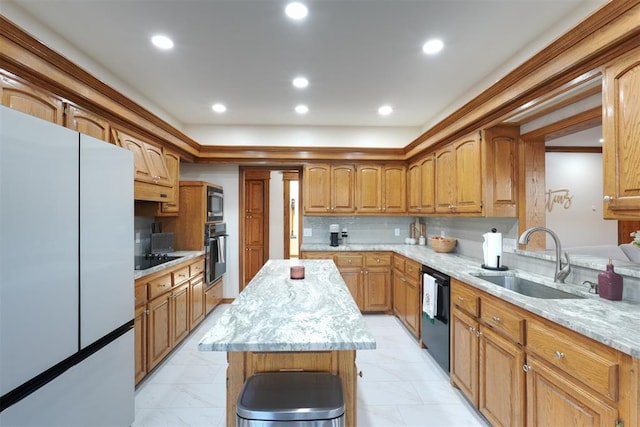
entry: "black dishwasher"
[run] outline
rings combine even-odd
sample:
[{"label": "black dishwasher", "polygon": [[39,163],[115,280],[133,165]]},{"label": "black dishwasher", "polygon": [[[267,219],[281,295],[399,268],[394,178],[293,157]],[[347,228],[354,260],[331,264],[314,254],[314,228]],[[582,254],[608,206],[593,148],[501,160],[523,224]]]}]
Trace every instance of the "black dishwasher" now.
[{"label": "black dishwasher", "polygon": [[422,341],[428,352],[447,374],[450,372],[450,361],[449,357],[450,351],[450,277],[447,275],[424,265],[422,265],[422,277],[423,303],[424,301],[425,285],[428,285],[432,279],[435,283],[435,291],[437,295],[434,299],[436,301],[433,319],[428,316],[423,306],[422,319],[422,331],[421,335]]}]

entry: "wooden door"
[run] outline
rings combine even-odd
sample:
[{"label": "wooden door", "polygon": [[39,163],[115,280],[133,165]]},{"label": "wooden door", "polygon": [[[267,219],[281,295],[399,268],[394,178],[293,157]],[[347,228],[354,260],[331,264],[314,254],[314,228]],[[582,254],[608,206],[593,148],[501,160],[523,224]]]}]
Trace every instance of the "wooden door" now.
[{"label": "wooden door", "polygon": [[637,140],[640,127],[640,102],[636,102],[640,95],[640,47],[605,67],[603,82],[603,134],[604,138],[603,149],[603,184],[604,198],[603,215],[605,219],[640,219],[640,174],[638,170],[640,163],[640,145]]},{"label": "wooden door", "polygon": [[172,314],[172,334],[173,338],[172,342],[172,346],[174,346],[187,336],[189,332],[190,319],[189,316],[189,283],[182,284],[171,292]]},{"label": "wooden door", "polygon": [[356,208],[359,213],[380,213],[382,210],[382,188],[383,176],[381,166],[373,165],[360,165],[356,167],[356,197],[357,203]]},{"label": "wooden door", "polygon": [[404,165],[388,165],[383,168],[382,197],[382,211],[386,214],[391,214],[406,213],[406,191],[407,187],[406,180],[407,179],[406,168]]},{"label": "wooden door", "polygon": [[331,213],[351,213],[355,212],[355,168],[351,165],[335,165],[331,167]]},{"label": "wooden door", "polygon": [[451,213],[455,202],[455,175],[454,170],[455,166],[453,146],[447,146],[435,152],[435,199],[436,203],[435,210],[439,213]]},{"label": "wooden door", "polygon": [[147,330],[148,334],[148,361],[147,365],[149,370],[153,369],[169,352],[172,347],[172,339],[170,329],[170,292],[150,301],[148,305],[148,326]]},{"label": "wooden door", "polygon": [[304,209],[305,213],[329,213],[331,206],[331,167],[327,164],[315,164],[304,167],[303,176],[304,198]]},{"label": "wooden door", "polygon": [[189,330],[193,330],[204,318],[205,314],[204,283],[204,277],[202,274],[190,280],[190,315]]},{"label": "wooden door", "polygon": [[420,172],[420,184],[419,186],[420,192],[419,196],[420,200],[420,213],[435,213],[435,158],[433,154],[431,154],[419,162]]},{"label": "wooden door", "polygon": [[420,304],[421,301],[420,288],[418,283],[407,276],[405,276],[406,280],[406,323],[408,328],[410,329],[414,336],[419,337],[421,315]]},{"label": "wooden door", "polygon": [[[451,326],[452,330],[451,335],[452,339],[451,346],[451,370],[450,374],[452,380],[468,398],[474,406],[478,407],[478,351],[479,347],[476,333],[478,330],[478,325],[477,321],[456,309],[452,311]],[[502,397],[506,399],[507,395]]]},{"label": "wooden door", "polygon": [[381,267],[379,268],[368,268],[364,270],[364,311],[387,311],[392,309],[391,300],[391,291],[390,268]]},{"label": "wooden door", "polygon": [[262,267],[269,256],[268,250],[269,242],[268,235],[269,213],[269,189],[270,171],[253,171],[247,170],[243,171],[244,185],[243,207],[244,211],[244,217],[242,234],[243,244],[243,251],[241,289],[242,290]]},{"label": "wooden door", "polygon": [[474,134],[459,141],[454,144],[455,172],[455,194],[454,211],[461,213],[482,213],[482,189],[481,144],[478,134]]},{"label": "wooden door", "polygon": [[527,415],[527,427],[561,426],[604,427],[615,426],[618,418],[618,411],[599,398],[595,394],[584,389],[572,381],[566,376],[532,356],[528,356],[527,361],[528,371],[526,375]]},{"label": "wooden door", "polygon": [[144,304],[143,306],[136,308],[134,320],[134,343],[135,365],[135,381],[136,385],[148,372],[147,367],[147,308]]},{"label": "wooden door", "polygon": [[518,202],[518,183],[517,152],[519,132],[519,127],[507,126],[489,128],[484,133],[484,146],[485,152],[481,155],[486,159],[484,172],[485,180],[485,204],[484,209],[486,217],[516,217]]},{"label": "wooden door", "polygon": [[171,178],[165,159],[162,148],[144,142],[144,147],[148,157],[152,174],[152,182],[155,184],[170,187],[172,186]]},{"label": "wooden door", "polygon": [[363,311],[365,308],[363,292],[363,276],[361,268],[340,268],[340,272],[342,277],[344,281],[359,309]]},{"label": "wooden door", "polygon": [[168,191],[168,201],[160,203],[160,211],[156,216],[174,216],[178,214],[179,210],[179,198],[180,188],[179,184],[180,178],[180,156],[175,152],[168,150],[164,150],[165,163],[169,174],[171,186],[172,190]]},{"label": "wooden door", "polygon": [[63,125],[63,115],[64,109],[62,100],[51,94],[30,84],[8,76],[0,75],[0,97],[2,105],[6,106],[13,109],[56,124]]},{"label": "wooden door", "polygon": [[525,353],[518,345],[498,335],[489,328],[481,327],[481,333],[479,343],[479,410],[494,426],[509,427],[519,427],[525,425],[525,374],[523,367],[525,360]]},{"label": "wooden door", "polygon": [[418,214],[421,213],[421,171],[420,162],[410,164],[407,171],[407,205],[408,213],[414,213]]},{"label": "wooden door", "polygon": [[406,291],[405,278],[403,274],[398,270],[394,270],[393,275],[393,307],[394,313],[398,318],[404,322],[406,322]]},{"label": "wooden door", "polygon": [[67,103],[65,110],[65,127],[75,130],[79,132],[107,142],[110,142],[110,125],[108,121],[98,116],[76,106]]},{"label": "wooden door", "polygon": [[146,144],[142,141],[120,131],[112,130],[112,136],[118,146],[125,148],[133,152],[134,158],[134,180],[151,183],[153,183],[153,172],[152,165],[147,153]]}]

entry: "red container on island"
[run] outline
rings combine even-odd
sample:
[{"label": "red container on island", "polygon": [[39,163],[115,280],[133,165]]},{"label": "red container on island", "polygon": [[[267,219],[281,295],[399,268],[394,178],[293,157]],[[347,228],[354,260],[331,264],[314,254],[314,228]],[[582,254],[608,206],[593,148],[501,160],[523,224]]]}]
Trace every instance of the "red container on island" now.
[{"label": "red container on island", "polygon": [[304,279],[305,275],[305,270],[304,266],[291,266],[290,269],[290,278],[293,279]]}]

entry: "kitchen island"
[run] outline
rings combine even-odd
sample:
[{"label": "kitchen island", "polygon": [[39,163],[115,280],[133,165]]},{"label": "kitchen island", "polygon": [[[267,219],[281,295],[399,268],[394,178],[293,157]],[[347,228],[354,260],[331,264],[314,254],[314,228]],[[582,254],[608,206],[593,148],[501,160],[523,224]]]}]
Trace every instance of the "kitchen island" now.
[{"label": "kitchen island", "polygon": [[[330,372],[341,377],[344,389],[346,426],[356,427],[357,373],[355,362],[356,350],[375,349],[375,341],[334,263],[328,260],[269,260],[203,338],[198,346],[200,351],[226,351],[228,360],[227,379],[227,426],[235,425],[237,398],[246,379],[258,372],[302,371]],[[290,279],[290,266],[305,266],[305,279]]]}]

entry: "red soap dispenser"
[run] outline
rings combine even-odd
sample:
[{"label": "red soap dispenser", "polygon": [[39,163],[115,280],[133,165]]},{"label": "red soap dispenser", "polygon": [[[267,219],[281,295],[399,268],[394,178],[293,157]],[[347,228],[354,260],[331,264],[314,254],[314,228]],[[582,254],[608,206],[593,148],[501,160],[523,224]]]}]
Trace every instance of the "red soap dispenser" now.
[{"label": "red soap dispenser", "polygon": [[599,293],[600,297],[610,300],[618,301],[622,299],[623,287],[623,281],[622,276],[614,272],[614,267],[610,256],[606,267],[606,271],[598,274],[598,279]]}]

